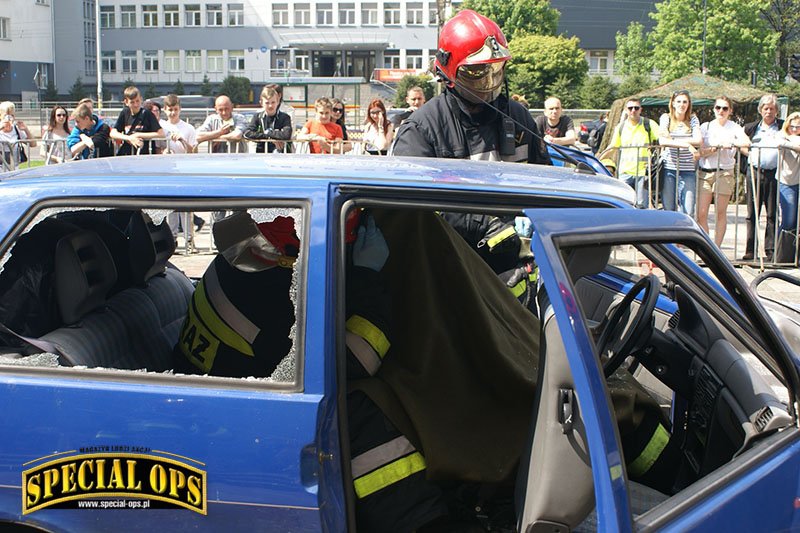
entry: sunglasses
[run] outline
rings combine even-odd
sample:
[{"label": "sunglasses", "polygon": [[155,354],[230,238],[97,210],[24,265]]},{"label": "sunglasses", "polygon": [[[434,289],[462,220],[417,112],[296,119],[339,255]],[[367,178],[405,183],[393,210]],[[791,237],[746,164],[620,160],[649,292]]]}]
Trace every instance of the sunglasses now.
[{"label": "sunglasses", "polygon": [[332,108],[332,112],[339,113],[343,113],[344,109],[342,108]]},{"label": "sunglasses", "polygon": [[64,113],[56,113],[55,116],[58,117],[65,117],[68,116]]},{"label": "sunglasses", "polygon": [[726,106],[722,106],[716,105],[714,106],[714,110],[721,111],[728,111],[730,107]]},{"label": "sunglasses", "polygon": [[795,130],[800,129],[800,125],[789,125],[788,129],[790,129]]},{"label": "sunglasses", "polygon": [[641,106],[628,106],[627,109],[632,111],[636,111],[641,110]]}]

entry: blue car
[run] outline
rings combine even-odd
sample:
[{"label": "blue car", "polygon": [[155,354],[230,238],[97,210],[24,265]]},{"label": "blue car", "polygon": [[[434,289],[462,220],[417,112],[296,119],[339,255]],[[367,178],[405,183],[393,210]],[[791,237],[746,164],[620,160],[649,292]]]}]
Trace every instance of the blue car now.
[{"label": "blue car", "polygon": [[[768,310],[693,220],[675,212],[634,210],[632,189],[614,179],[568,168],[455,160],[285,154],[228,154],[107,158],[0,174],[0,400],[5,438],[0,446],[0,527],[16,524],[20,531],[356,531],[359,527],[345,395],[353,386],[346,367],[345,295],[349,284],[350,214],[369,212],[383,232],[390,251],[384,273],[392,298],[391,346],[378,373],[368,383],[389,392],[426,459],[428,480],[442,487],[474,526],[487,531],[786,531],[800,528],[800,435],[797,415],[800,357],[797,311],[771,301]],[[289,217],[300,243],[296,261],[281,265],[291,270],[289,346],[275,369],[266,375],[222,376],[183,372],[174,366],[176,347],[213,358],[221,325],[187,329],[210,282],[203,274],[224,249],[217,226],[233,214],[247,213],[257,224]],[[480,213],[511,219],[532,229],[521,251],[538,266],[537,309],[522,306],[509,288],[441,217],[442,212]],[[664,422],[635,454],[622,444],[631,433],[629,406],[645,400]],[[675,450],[665,482],[642,477],[668,442]],[[250,289],[255,306],[272,311],[275,301],[256,283]],[[189,213],[215,213],[203,230],[192,235]]]}]

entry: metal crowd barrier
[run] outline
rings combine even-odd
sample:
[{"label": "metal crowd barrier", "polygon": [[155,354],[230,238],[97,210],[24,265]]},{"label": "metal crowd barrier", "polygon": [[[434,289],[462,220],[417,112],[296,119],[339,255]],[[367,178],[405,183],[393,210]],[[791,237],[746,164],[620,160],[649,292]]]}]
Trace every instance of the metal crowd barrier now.
[{"label": "metal crowd barrier", "polygon": [[[720,169],[721,149],[735,150],[730,194],[724,194],[715,186],[710,197],[703,192],[701,174],[702,170],[696,161],[693,168],[694,178],[684,185],[692,188],[680,191],[681,175],[680,164],[676,165],[672,202],[665,205],[663,194],[667,169],[665,148],[658,145],[643,145],[618,148],[614,158],[617,169],[615,176],[622,179],[619,173],[620,161],[646,162],[644,174],[634,176],[640,187],[637,200],[644,200],[644,209],[662,209],[673,206],[673,210],[681,210],[681,192],[690,193],[693,197],[692,207],[688,215],[692,216],[715,240],[722,248],[730,249],[724,237],[728,231],[728,201],[733,203],[733,221],[732,256],[728,254],[733,262],[756,262],[760,267],[797,265],[800,258],[800,249],[797,237],[800,233],[800,202],[796,193],[792,216],[781,209],[781,169],[787,148],[780,146],[751,147],[746,151],[758,151],[757,156],[746,158],[741,149],[724,145],[716,146],[716,164],[711,168]],[[754,257],[746,260],[740,259],[745,255],[747,236],[747,214],[752,205]],[[756,172],[752,169],[762,167],[762,160],[769,151],[777,152],[776,168],[770,172]],[[791,239],[792,258],[778,257],[779,244],[786,250],[784,239]],[[765,247],[764,229],[771,232],[774,253],[768,254]],[[708,223],[711,202],[715,207],[715,221],[712,233]],[[761,217],[761,204],[765,205],[767,228],[763,227]],[[625,151],[635,151],[634,159],[623,155]],[[677,152],[677,161],[684,149],[668,147]],[[788,217],[791,223],[790,228],[780,222]],[[761,194],[768,193],[768,198],[762,201]],[[660,161],[660,165],[654,165],[653,161]],[[717,231],[723,233],[717,238]],[[744,222],[744,233],[741,227]]]}]

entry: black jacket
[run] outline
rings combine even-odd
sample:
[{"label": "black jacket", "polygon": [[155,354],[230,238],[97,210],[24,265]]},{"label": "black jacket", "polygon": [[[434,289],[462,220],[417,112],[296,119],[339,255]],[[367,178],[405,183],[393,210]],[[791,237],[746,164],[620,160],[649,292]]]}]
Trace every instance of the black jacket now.
[{"label": "black jacket", "polygon": [[552,164],[549,155],[543,151],[541,141],[532,135],[531,130],[541,137],[541,133],[527,110],[521,105],[502,96],[494,101],[493,105],[508,113],[515,122],[515,155],[499,156],[499,143],[503,116],[487,105],[479,113],[471,114],[466,111],[464,102],[450,90],[446,90],[414,112],[398,130],[392,149],[394,155],[451,158],[465,158],[481,160],[498,160],[544,164]]},{"label": "black jacket", "polygon": [[[264,140],[268,139],[277,140],[290,140],[292,136],[292,128],[291,119],[289,115],[278,110],[275,115],[270,117],[263,111],[254,115],[249,125],[243,134],[244,138],[250,140]],[[268,152],[271,153],[276,150],[276,144],[259,142],[256,147],[256,153],[264,153],[265,149],[265,144],[269,146]]]}]

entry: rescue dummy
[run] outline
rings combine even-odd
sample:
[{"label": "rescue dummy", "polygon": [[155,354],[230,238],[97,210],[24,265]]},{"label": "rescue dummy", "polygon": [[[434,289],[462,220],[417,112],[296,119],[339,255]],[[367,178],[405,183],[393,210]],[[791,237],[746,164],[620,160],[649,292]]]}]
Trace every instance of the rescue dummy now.
[{"label": "rescue dummy", "polygon": [[221,251],[209,266],[193,294],[177,345],[173,351],[173,364],[176,372],[232,377],[269,377],[292,347],[290,330],[295,321],[294,305],[290,297],[293,268],[300,246],[292,218],[280,216],[269,222],[258,224],[245,212],[238,212],[214,224],[214,240]]}]

